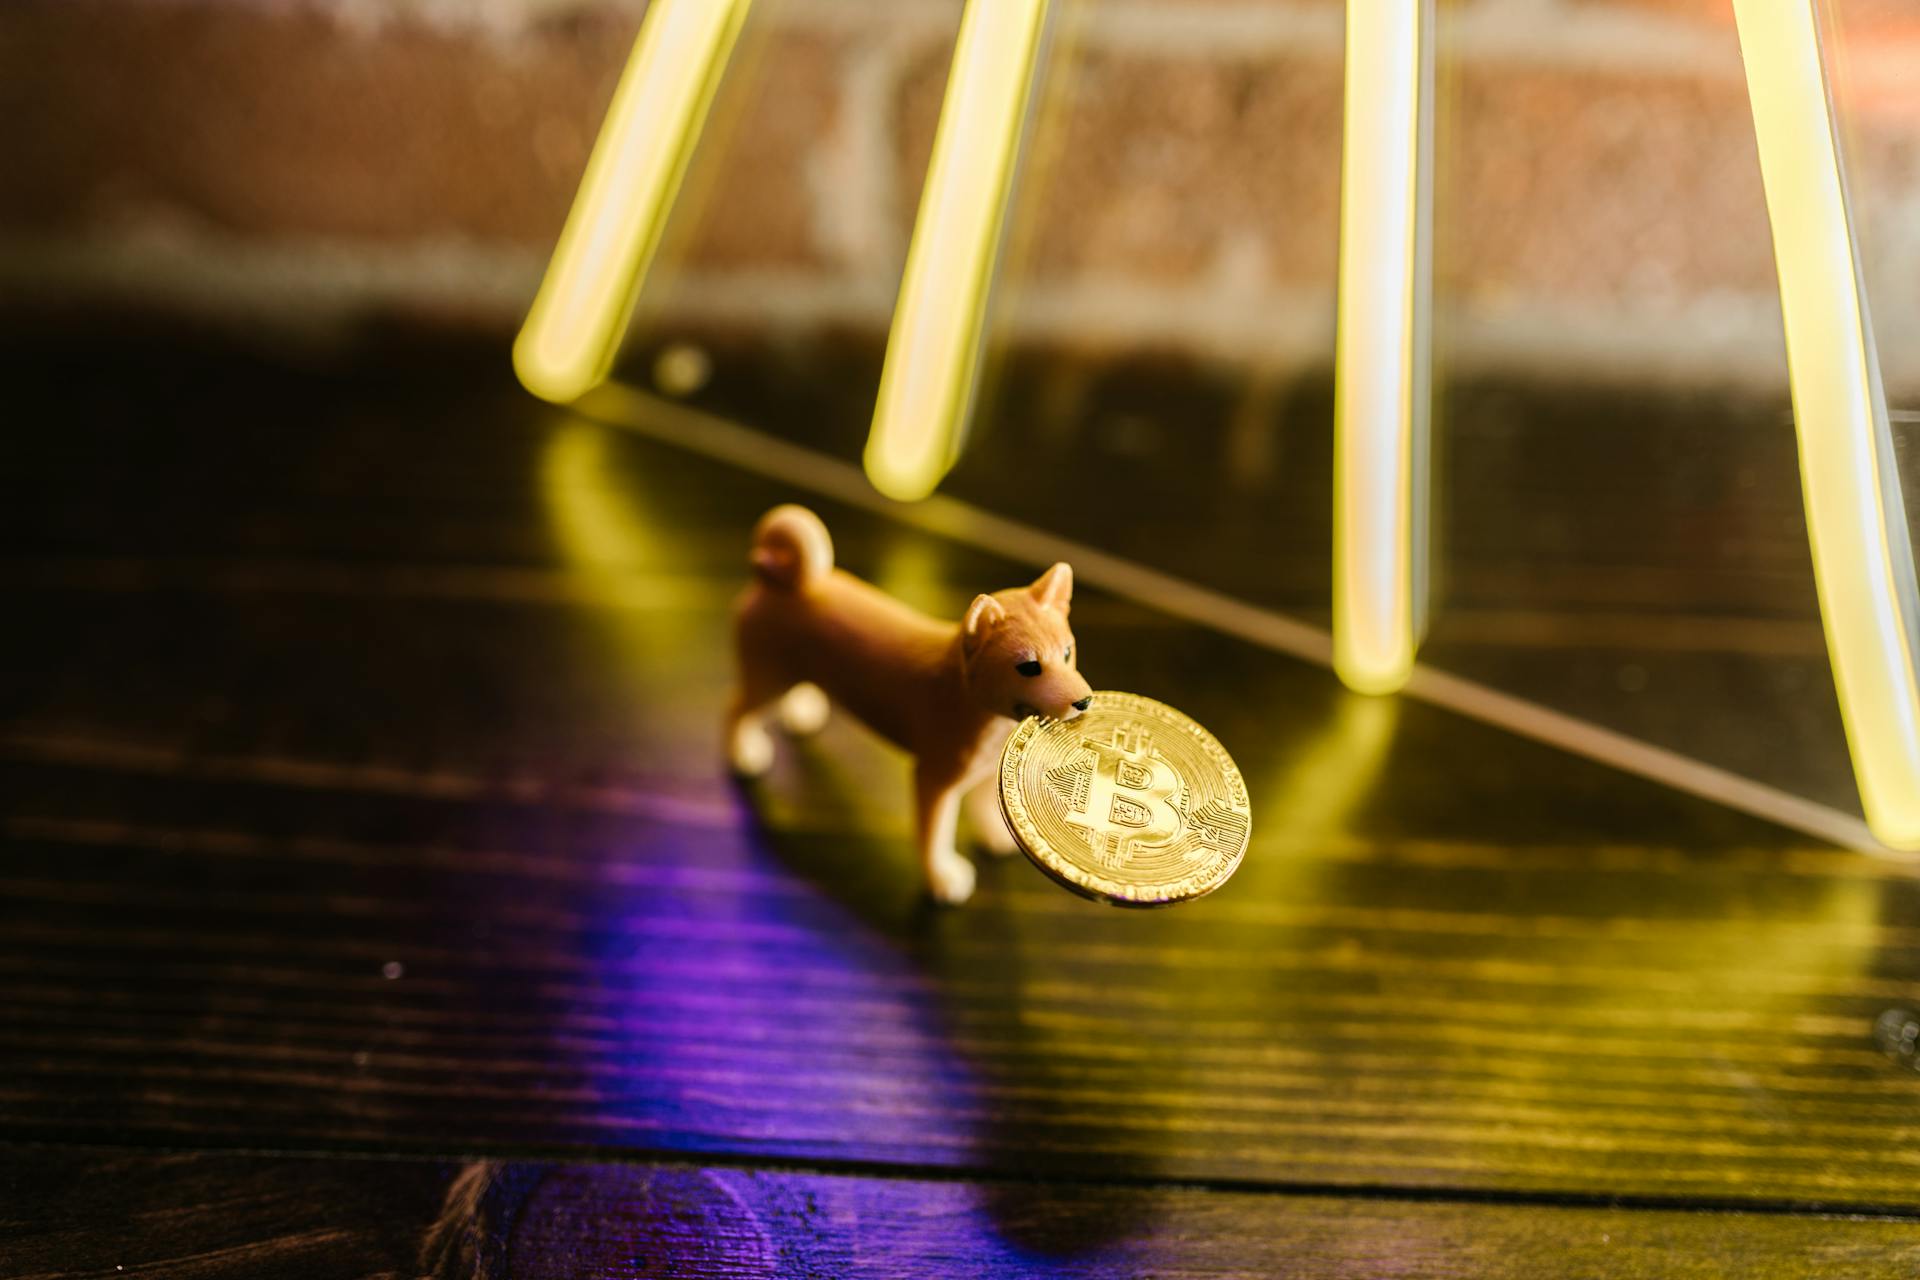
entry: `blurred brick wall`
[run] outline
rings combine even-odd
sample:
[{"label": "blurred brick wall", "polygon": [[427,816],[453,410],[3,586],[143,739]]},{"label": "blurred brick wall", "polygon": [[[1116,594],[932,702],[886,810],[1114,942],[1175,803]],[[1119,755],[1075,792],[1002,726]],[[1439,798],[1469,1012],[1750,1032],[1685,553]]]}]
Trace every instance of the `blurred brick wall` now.
[{"label": "blurred brick wall", "polygon": [[[633,0],[10,0],[0,11],[0,281],[12,298],[133,297],[301,325],[388,307],[509,326],[529,299],[644,6]],[[1768,234],[1729,0],[1442,0],[1438,259],[1441,339],[1453,366],[1773,386],[1784,379]],[[1178,346],[1285,366],[1329,359],[1338,187],[1343,6],[1336,0],[1086,0],[1055,63],[1050,124],[1023,192],[1020,264],[1005,297],[1015,331],[1120,348]],[[731,82],[737,118],[726,146],[709,147],[702,218],[689,234],[675,305],[706,319],[885,325],[937,110],[959,6],[955,0],[759,0],[760,50]],[[1840,0],[1839,90],[1883,358],[1898,396],[1920,385],[1920,0]]]}]

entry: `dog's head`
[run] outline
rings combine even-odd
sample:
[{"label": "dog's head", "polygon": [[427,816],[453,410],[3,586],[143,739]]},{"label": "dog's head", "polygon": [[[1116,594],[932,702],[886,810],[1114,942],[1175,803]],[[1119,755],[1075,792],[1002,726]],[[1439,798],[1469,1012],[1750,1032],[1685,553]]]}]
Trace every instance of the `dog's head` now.
[{"label": "dog's head", "polygon": [[1057,563],[1032,584],[975,597],[962,622],[962,649],[967,685],[974,698],[988,710],[1020,720],[1033,713],[1065,720],[1076,717],[1090,705],[1091,688],[1077,670],[1077,648],[1067,620],[1072,589],[1072,571],[1066,563]]}]

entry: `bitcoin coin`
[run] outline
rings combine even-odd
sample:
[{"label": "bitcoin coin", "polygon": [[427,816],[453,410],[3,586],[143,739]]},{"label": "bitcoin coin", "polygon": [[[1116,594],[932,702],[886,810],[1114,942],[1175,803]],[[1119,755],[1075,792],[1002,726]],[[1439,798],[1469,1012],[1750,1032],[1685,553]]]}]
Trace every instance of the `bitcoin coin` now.
[{"label": "bitcoin coin", "polygon": [[1088,710],[1069,722],[1029,716],[1010,735],[1000,760],[1000,805],[1019,845],[1039,868],[1068,889],[1122,907],[1168,905],[1208,894],[1226,881],[1240,865],[1250,837],[1250,804],[1244,781],[1230,756],[1212,735],[1185,714],[1154,700],[1130,693],[1097,691]]}]

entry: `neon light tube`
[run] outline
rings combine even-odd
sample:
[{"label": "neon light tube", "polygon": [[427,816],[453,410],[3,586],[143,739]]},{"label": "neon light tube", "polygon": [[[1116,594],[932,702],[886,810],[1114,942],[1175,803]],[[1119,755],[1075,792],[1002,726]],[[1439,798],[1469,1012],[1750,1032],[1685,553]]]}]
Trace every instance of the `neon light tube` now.
[{"label": "neon light tube", "polygon": [[1734,0],[1774,245],[1807,522],[1828,650],[1865,817],[1877,837],[1894,848],[1920,849],[1920,672],[1915,646],[1920,634],[1920,595],[1844,182],[1813,0]]},{"label": "neon light tube", "polygon": [[1425,615],[1430,384],[1431,206],[1434,0],[1368,0],[1347,5],[1343,154],[1335,382],[1334,664],[1341,679],[1355,692],[1396,692],[1410,676]]},{"label": "neon light tube", "polygon": [[515,369],[524,386],[539,397],[562,403],[573,400],[603,380],[612,363],[751,0],[654,0],[648,9],[540,289],[514,347]]},{"label": "neon light tube", "polygon": [[969,0],[962,22],[892,324],[865,459],[866,472],[877,489],[895,499],[917,500],[930,494],[956,457],[977,382],[987,302],[998,258],[1050,0]]}]

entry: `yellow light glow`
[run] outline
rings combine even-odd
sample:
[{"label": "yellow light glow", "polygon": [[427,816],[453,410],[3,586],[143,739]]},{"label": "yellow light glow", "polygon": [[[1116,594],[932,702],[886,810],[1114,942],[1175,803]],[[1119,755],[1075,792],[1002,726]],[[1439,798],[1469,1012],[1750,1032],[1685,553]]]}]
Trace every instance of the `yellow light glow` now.
[{"label": "yellow light glow", "polygon": [[891,329],[864,465],[875,488],[896,499],[916,500],[929,495],[955,459],[977,381],[988,298],[997,263],[1050,0],[969,0],[962,22]]},{"label": "yellow light glow", "polygon": [[1920,673],[1915,646],[1920,633],[1920,597],[1842,171],[1813,0],[1734,0],[1774,244],[1807,520],[1829,654],[1865,816],[1876,836],[1894,848],[1920,849]]},{"label": "yellow light glow", "polygon": [[1301,843],[1322,842],[1331,837],[1350,833],[1366,799],[1379,777],[1396,732],[1400,701],[1342,695],[1330,719],[1285,766],[1285,771],[1262,809],[1279,815],[1290,840]]},{"label": "yellow light glow", "polygon": [[1430,353],[1433,0],[1369,0],[1347,5],[1343,159],[1335,387],[1334,665],[1343,682],[1360,693],[1391,693],[1409,678],[1424,625]]},{"label": "yellow light glow", "polygon": [[540,289],[514,347],[515,369],[524,387],[555,403],[571,401],[601,381],[609,370],[751,0],[656,0],[650,5]]}]

